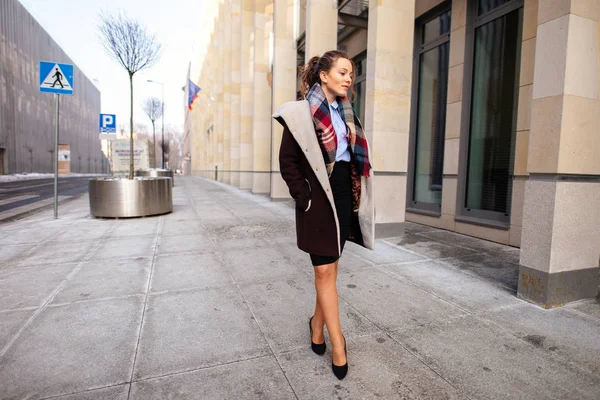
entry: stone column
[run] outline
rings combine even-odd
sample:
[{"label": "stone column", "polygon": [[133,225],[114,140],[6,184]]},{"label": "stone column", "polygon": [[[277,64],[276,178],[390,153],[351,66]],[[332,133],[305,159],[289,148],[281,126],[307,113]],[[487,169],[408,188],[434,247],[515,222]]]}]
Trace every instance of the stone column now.
[{"label": "stone column", "polygon": [[224,67],[223,69],[225,51],[224,40],[224,23],[225,7],[223,2],[219,6],[219,17],[216,23],[216,27],[218,30],[217,43],[218,47],[217,92],[216,90],[218,103],[217,116],[217,122],[215,127],[216,137],[214,144],[216,157],[215,168],[218,169],[217,180],[222,181],[223,179],[223,152],[224,130],[224,110],[225,106],[224,101]]},{"label": "stone column", "polygon": [[530,177],[526,184],[521,244],[521,265],[519,273],[518,296],[546,308],[556,307],[575,300],[597,296],[598,291],[600,243],[597,236],[600,231],[600,86],[600,2],[578,1],[566,2],[540,1],[538,7],[530,128],[527,167]]},{"label": "stone column", "polygon": [[231,10],[232,0],[225,0],[224,5],[225,12],[223,21],[224,37],[224,57],[222,66],[224,73],[223,89],[224,99],[223,156],[223,182],[227,184],[231,182],[231,112],[232,105],[231,100],[232,47],[232,29],[231,25],[232,21]]},{"label": "stone column", "polygon": [[[273,78],[273,112],[281,105],[286,102],[295,100],[296,90],[296,45],[294,37],[294,0],[274,0],[274,43]],[[279,165],[279,151],[283,130],[282,126],[272,118],[272,149],[271,158],[272,162],[271,169],[271,198],[280,199],[290,197],[288,189],[281,176]]]},{"label": "stone column", "polygon": [[255,0],[255,25],[254,33],[255,43],[254,74],[253,147],[253,184],[252,189],[253,193],[269,193],[270,189],[271,145],[271,97],[272,79],[269,55],[270,38],[272,34],[273,0]]},{"label": "stone column", "polygon": [[403,233],[405,217],[406,190],[409,140],[414,28],[415,0],[398,1],[394,0],[379,0],[369,2],[367,78],[365,120],[366,131],[371,147],[371,160],[374,171],[374,190],[376,213],[376,236]]},{"label": "stone column", "polygon": [[230,169],[231,167],[230,182],[232,186],[240,187],[240,125],[241,121],[240,112],[240,92],[241,88],[240,77],[241,47],[241,0],[231,0],[231,70],[231,84],[230,88],[231,94],[231,124],[230,122],[231,137],[230,148],[231,160]]},{"label": "stone column", "polygon": [[306,0],[306,22],[305,55],[305,62],[314,56],[320,56],[327,51],[337,49],[338,11],[336,7],[337,2],[330,0]]},{"label": "stone column", "polygon": [[241,69],[240,112],[241,116],[240,139],[240,189],[252,190],[253,185],[253,142],[252,138],[253,120],[253,93],[254,71],[254,0],[242,0],[241,29]]}]

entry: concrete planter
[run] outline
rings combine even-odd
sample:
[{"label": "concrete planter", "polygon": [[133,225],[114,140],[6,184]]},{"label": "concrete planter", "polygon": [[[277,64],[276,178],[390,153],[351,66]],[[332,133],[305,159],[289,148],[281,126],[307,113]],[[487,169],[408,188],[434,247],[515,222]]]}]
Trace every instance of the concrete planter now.
[{"label": "concrete planter", "polygon": [[132,180],[117,178],[95,178],[89,180],[89,189],[90,211],[94,217],[119,218],[148,216],[168,213],[173,211],[172,180],[165,177],[137,177]]},{"label": "concrete planter", "polygon": [[172,182],[172,186],[174,186],[174,172],[173,170],[163,169],[151,169],[149,170],[141,170],[135,171],[135,176],[152,177],[167,177],[171,178]]}]

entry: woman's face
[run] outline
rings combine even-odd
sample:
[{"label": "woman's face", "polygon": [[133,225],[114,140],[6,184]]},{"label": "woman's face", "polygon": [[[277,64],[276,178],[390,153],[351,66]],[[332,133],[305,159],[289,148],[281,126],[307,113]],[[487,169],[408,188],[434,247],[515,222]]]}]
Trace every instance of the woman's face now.
[{"label": "woman's face", "polygon": [[327,72],[321,71],[320,77],[322,86],[324,86],[325,92],[328,92],[338,97],[346,97],[349,89],[352,83],[353,72],[350,60],[340,57],[335,62],[332,68]]}]

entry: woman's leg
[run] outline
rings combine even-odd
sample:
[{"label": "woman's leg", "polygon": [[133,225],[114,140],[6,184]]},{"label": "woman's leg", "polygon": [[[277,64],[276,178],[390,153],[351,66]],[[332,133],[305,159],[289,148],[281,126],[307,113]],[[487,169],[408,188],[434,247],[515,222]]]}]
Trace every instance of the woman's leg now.
[{"label": "woman's leg", "polygon": [[319,344],[324,343],[325,340],[324,335],[324,324],[325,322],[323,313],[319,304],[319,297],[317,292],[316,298],[314,315],[312,321],[312,327],[313,331],[312,342]]},{"label": "woman's leg", "polygon": [[313,330],[322,326],[322,322],[319,320],[315,321],[318,311],[322,316],[324,322],[327,327],[332,346],[333,364],[340,366],[345,365],[346,361],[344,346],[344,339],[342,335],[339,317],[338,298],[336,283],[338,260],[334,263],[314,267],[315,273],[315,284],[317,295],[318,306],[315,311],[315,317],[313,320]]}]

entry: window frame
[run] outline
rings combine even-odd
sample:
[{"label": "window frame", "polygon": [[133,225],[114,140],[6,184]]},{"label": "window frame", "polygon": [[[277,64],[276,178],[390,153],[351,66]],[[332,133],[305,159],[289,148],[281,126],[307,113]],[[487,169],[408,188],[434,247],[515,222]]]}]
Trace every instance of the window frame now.
[{"label": "window frame", "polygon": [[468,165],[471,127],[471,120],[474,72],[475,33],[477,28],[514,11],[521,9],[519,16],[519,37],[517,45],[517,71],[514,84],[515,92],[513,106],[513,125],[515,129],[511,152],[512,156],[511,166],[509,166],[510,180],[514,182],[514,154],[516,142],[516,125],[518,114],[519,94],[523,24],[524,0],[512,0],[480,16],[478,14],[478,0],[467,0],[467,20],[465,44],[465,58],[463,76],[463,89],[461,119],[461,127],[459,151],[459,165],[455,221],[464,222],[501,229],[510,229],[511,209],[506,213],[477,209],[471,209],[466,206]]},{"label": "window frame", "polygon": [[[408,168],[406,199],[406,211],[421,214],[437,217],[441,217],[441,203],[439,204],[414,201],[414,189],[416,169],[416,155],[417,133],[419,94],[420,72],[420,63],[421,55],[443,44],[450,42],[451,28],[448,33],[432,41],[426,43],[422,45],[421,42],[425,25],[447,11],[451,11],[452,0],[448,0],[435,7],[416,19],[415,23],[413,57],[413,68],[411,92],[411,100],[410,123],[409,146]],[[444,125],[444,141],[446,133]],[[447,101],[445,105],[447,108]]]}]

